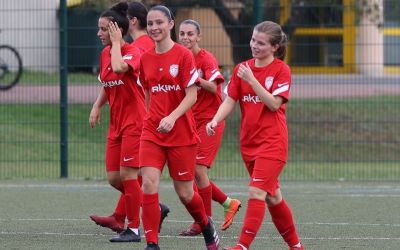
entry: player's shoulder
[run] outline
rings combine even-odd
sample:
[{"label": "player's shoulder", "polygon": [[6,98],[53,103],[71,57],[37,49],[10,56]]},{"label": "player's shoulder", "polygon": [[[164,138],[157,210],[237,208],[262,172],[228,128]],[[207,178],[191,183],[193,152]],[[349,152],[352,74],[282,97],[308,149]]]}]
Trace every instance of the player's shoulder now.
[{"label": "player's shoulder", "polygon": [[192,52],[188,49],[182,45],[177,43],[175,43],[172,49],[174,53],[184,54],[185,55],[189,54],[192,55]]},{"label": "player's shoulder", "polygon": [[110,55],[111,45],[106,45],[108,46],[105,46],[102,50],[100,54],[102,56]]},{"label": "player's shoulder", "polygon": [[277,58],[275,59],[274,60],[274,67],[278,68],[280,70],[286,71],[290,72],[290,68],[288,64],[287,64],[283,61]]},{"label": "player's shoulder", "polygon": [[214,60],[216,60],[216,59],[212,52],[211,52],[207,50],[202,48],[199,52],[198,54],[198,58],[199,57],[203,59]]}]

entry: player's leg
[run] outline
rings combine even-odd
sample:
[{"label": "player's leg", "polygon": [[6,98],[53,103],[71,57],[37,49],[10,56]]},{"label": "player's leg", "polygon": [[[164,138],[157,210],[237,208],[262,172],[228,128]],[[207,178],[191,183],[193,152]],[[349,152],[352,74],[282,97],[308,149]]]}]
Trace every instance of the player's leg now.
[{"label": "player's leg", "polygon": [[140,136],[130,136],[123,136],[122,141],[120,163],[120,177],[124,188],[125,208],[128,221],[127,227],[121,234],[109,240],[112,242],[140,242],[141,239],[139,230],[140,220],[140,209],[142,201],[142,194],[141,187],[138,181],[139,165],[139,152]]},{"label": "player's leg", "polygon": [[91,215],[90,218],[97,224],[103,227],[107,227],[114,231],[118,232],[122,232],[124,228],[126,214],[125,210],[125,206],[124,189],[121,181],[120,174],[120,166],[121,144],[121,139],[107,139],[106,150],[106,168],[108,181],[110,185],[121,192],[118,202],[113,214],[109,216],[105,216]]},{"label": "player's leg", "polygon": [[171,178],[174,180],[174,187],[182,203],[185,207],[196,223],[200,225],[206,245],[207,249],[210,250],[218,249],[219,239],[212,220],[211,217],[207,216],[202,199],[198,193],[194,192],[193,187],[193,183],[195,172],[196,145],[189,145],[191,146],[174,147],[168,148],[168,167]]},{"label": "player's leg", "polygon": [[273,195],[269,194],[267,195],[266,200],[271,217],[274,224],[280,234],[285,241],[288,245],[290,249],[297,250],[304,249],[299,239],[295,226],[291,210],[286,202],[283,198],[280,188],[277,188]]},{"label": "player's leg", "polygon": [[226,230],[230,227],[233,222],[234,217],[237,213],[241,207],[241,203],[240,200],[231,198],[224,193],[214,182],[210,181],[210,185],[212,186],[212,199],[222,205],[224,209],[224,220],[221,226],[220,227],[221,230]]},{"label": "player's leg", "polygon": [[[159,195],[158,193],[161,174],[166,160],[166,152],[165,148],[150,141],[143,141],[142,139],[139,151],[142,181],[143,198],[142,209],[142,219],[147,246],[146,249],[159,249],[158,244],[158,236],[160,221],[160,214]],[[148,157],[150,155],[153,157]]]},{"label": "player's leg", "polygon": [[[221,229],[224,230],[228,229],[232,223],[234,217],[239,210],[241,206],[241,202],[236,199],[232,199],[225,194],[217,185],[208,179],[207,172],[212,167],[222,141],[225,125],[224,121],[219,123],[215,130],[215,134],[212,136],[208,136],[206,132],[206,125],[208,121],[200,124],[198,129],[201,142],[198,148],[198,152],[196,158],[196,162],[198,167],[196,169],[196,182],[200,181],[205,184],[201,187],[208,184],[211,185],[209,189],[212,195],[211,199],[218,202],[223,206],[224,210],[224,221],[221,226]],[[207,209],[207,199],[204,203]],[[199,188],[202,185],[198,183]],[[209,190],[205,189],[206,193]],[[210,206],[211,208],[211,201]]]},{"label": "player's leg", "polygon": [[253,161],[250,161],[243,157],[245,161],[246,167],[249,173],[250,177],[249,187],[248,192],[249,197],[243,225],[239,239],[236,246],[230,247],[225,248],[228,249],[242,249],[246,250],[249,249],[251,244],[254,240],[261,226],[264,219],[266,208],[266,204],[265,200],[267,196],[267,191],[264,186],[267,181],[265,177],[262,165],[264,163],[257,160]]}]

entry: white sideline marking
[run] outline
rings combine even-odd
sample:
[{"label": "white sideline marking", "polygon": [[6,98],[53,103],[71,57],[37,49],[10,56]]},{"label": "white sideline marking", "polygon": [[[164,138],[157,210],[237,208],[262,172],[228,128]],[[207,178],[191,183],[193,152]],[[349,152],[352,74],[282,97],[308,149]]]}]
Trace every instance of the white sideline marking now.
[{"label": "white sideline marking", "polygon": [[[306,222],[302,223],[297,223],[295,224],[302,225],[316,225],[339,226],[369,226],[374,227],[378,226],[391,227],[400,227],[400,224],[393,224],[385,223],[381,224],[377,223],[358,223],[338,222]],[[91,220],[85,218],[81,219],[75,218],[53,218],[49,219],[45,218],[24,218],[4,219],[0,218],[0,221],[89,221]],[[185,224],[189,224],[193,222],[194,221],[188,220],[171,220],[167,219],[163,222],[172,223]],[[268,224],[272,225],[274,223],[270,222],[265,222],[262,224]],[[231,224],[244,224],[241,222],[234,222]],[[218,223],[222,223],[222,221],[218,221],[216,220],[213,222]]]},{"label": "white sideline marking", "polygon": [[[24,232],[12,232],[0,231],[0,235],[42,235],[46,236],[47,235],[70,236],[98,236],[111,237],[116,234],[89,234],[79,233],[81,234],[73,233],[62,233],[44,232],[40,233]],[[303,240],[384,240],[382,241],[391,240],[400,240],[399,236],[394,238],[390,237],[302,237]],[[203,239],[203,236],[188,237],[172,235],[159,235],[159,238],[169,238],[186,239],[190,240],[194,238]],[[236,239],[239,237],[235,236],[228,237],[226,236],[222,236],[219,238],[226,239]],[[268,238],[281,239],[281,236],[273,236]],[[256,239],[265,239],[265,237],[256,237]],[[144,238],[144,236],[141,237]]]}]

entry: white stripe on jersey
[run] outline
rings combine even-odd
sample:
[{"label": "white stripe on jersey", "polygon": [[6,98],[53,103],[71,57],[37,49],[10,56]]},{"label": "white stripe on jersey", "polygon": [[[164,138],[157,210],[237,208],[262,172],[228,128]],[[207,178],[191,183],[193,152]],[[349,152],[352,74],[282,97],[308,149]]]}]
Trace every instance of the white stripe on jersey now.
[{"label": "white stripe on jersey", "polygon": [[100,72],[98,76],[98,80],[101,84],[102,82],[100,76]]},{"label": "white stripe on jersey", "polygon": [[226,95],[228,95],[228,87],[230,83],[230,80],[223,90],[223,93]]},{"label": "white stripe on jersey", "polygon": [[188,87],[194,84],[197,79],[199,76],[197,70],[195,69],[191,79],[190,80],[187,86]]},{"label": "white stripe on jersey", "polygon": [[131,55],[126,55],[121,58],[124,60],[131,60],[133,56]]},{"label": "white stripe on jersey", "polygon": [[138,86],[139,85],[141,87],[143,87],[140,81],[139,77],[138,77],[136,82]]},{"label": "white stripe on jersey", "polygon": [[217,76],[221,75],[219,71],[216,72],[210,77],[208,81],[212,82],[213,81],[217,78]]},{"label": "white stripe on jersey", "polygon": [[289,85],[285,85],[275,90],[272,94],[273,96],[277,96],[279,94],[289,90]]}]

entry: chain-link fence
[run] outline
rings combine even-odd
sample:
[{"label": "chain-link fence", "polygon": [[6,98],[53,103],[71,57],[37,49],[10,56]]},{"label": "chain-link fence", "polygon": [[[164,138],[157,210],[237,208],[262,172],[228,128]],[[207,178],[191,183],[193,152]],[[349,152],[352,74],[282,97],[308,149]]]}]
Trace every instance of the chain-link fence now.
[{"label": "chain-link fence", "polygon": [[[293,72],[293,82],[290,101],[287,105],[287,112],[289,131],[289,160],[281,178],[293,180],[400,180],[400,31],[399,4],[395,0],[367,1],[367,8],[352,0],[313,1],[287,0],[263,1],[249,0],[179,1],[164,1],[174,14],[177,24],[189,18],[199,21],[202,28],[202,39],[199,45],[215,54],[227,82],[234,65],[251,57],[249,42],[254,24],[263,20],[270,20],[280,23],[289,37],[288,52],[286,59]],[[98,94],[100,86],[97,81],[98,59],[102,46],[96,34],[98,17],[105,7],[83,8],[79,3],[66,9],[67,17],[66,30],[60,29],[60,18],[64,14],[57,0],[1,0],[0,5],[0,86],[5,86],[17,78],[19,67],[23,69],[14,86],[6,90],[0,90],[0,178],[56,178],[60,176],[60,162],[65,157],[69,178],[105,178],[105,142],[108,125],[108,107],[103,108],[101,125],[94,129],[89,129],[88,118],[91,107]],[[239,151],[238,143],[240,120],[240,112],[237,110],[228,118],[222,145],[210,174],[214,178],[241,178],[247,176]],[[65,67],[60,61],[62,38],[65,31],[67,36],[65,52],[68,58],[67,68],[68,72],[67,103],[61,103],[60,73]],[[67,141],[61,140],[62,128],[66,121]],[[8,47],[2,45],[9,45],[15,49],[21,60]],[[158,1],[144,1],[149,4],[154,4]],[[68,117],[61,120],[67,110]],[[69,150],[62,152],[63,147]]]}]

